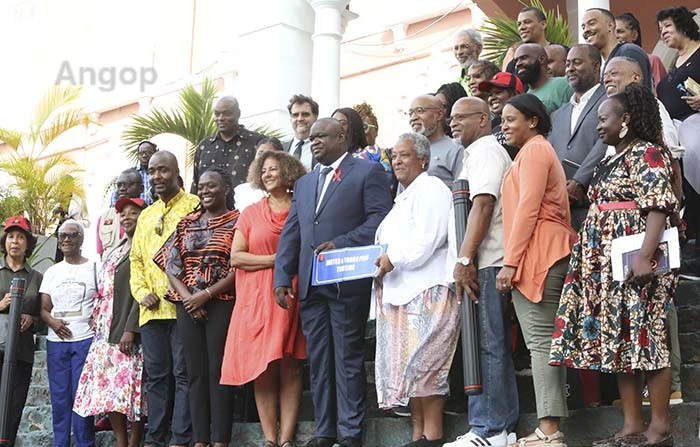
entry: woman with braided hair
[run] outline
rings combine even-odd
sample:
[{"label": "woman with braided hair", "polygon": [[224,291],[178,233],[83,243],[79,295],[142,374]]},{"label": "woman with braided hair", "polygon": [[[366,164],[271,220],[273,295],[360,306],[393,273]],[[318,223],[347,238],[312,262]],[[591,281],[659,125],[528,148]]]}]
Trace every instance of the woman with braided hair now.
[{"label": "woman with braided hair", "polygon": [[[661,121],[653,94],[641,85],[631,84],[626,89],[603,102],[598,109],[598,131],[604,143],[615,147],[616,153],[603,159],[599,165],[590,184],[587,197],[591,204],[573,249],[556,319],[550,358],[550,365],[565,364],[569,368],[596,370],[616,374],[624,416],[624,426],[608,439],[596,442],[595,446],[669,446],[674,444],[670,431],[669,407],[670,385],[670,356],[667,342],[666,314],[677,284],[677,272],[655,273],[652,263],[663,231],[670,226],[670,218],[679,206],[672,187],[671,156],[662,139]],[[617,281],[612,278],[611,241],[616,238],[645,232],[642,248],[631,263],[631,271],[626,281]],[[641,390],[646,376],[652,408],[651,422],[646,429],[642,417]]]},{"label": "woman with braided hair", "polygon": [[362,120],[363,127],[367,142],[367,146],[363,149],[352,154],[356,158],[360,158],[379,163],[385,171],[387,177],[387,181],[393,196],[395,193],[397,184],[391,164],[391,148],[380,148],[376,141],[378,133],[378,122],[371,106],[365,102],[352,107],[358,113]]}]

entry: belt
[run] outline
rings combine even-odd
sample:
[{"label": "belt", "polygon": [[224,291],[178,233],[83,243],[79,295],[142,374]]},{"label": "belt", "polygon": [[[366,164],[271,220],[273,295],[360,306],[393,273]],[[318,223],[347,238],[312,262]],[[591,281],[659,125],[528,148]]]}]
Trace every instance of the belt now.
[{"label": "belt", "polygon": [[603,211],[619,210],[628,209],[637,209],[638,207],[637,203],[633,201],[623,201],[619,202],[607,202],[595,204],[591,204],[589,208],[588,215],[596,215]]}]

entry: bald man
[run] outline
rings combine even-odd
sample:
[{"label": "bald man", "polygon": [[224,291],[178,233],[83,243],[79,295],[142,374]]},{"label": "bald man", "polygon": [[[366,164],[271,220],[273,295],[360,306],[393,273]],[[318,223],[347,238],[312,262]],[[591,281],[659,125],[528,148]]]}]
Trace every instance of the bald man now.
[{"label": "bald man", "polygon": [[[158,199],[140,214],[133,239],[130,255],[131,268],[130,284],[132,295],[139,304],[139,324],[146,376],[145,385],[148,413],[148,423],[144,444],[159,447],[167,445],[188,446],[192,436],[188,392],[188,378],[183,346],[176,327],[176,312],[174,304],[164,299],[169,287],[167,275],[151,260],[155,254],[172,234],[181,218],[192,212],[199,203],[199,198],[182,190],[179,185],[178,178],[180,173],[176,157],[170,152],[161,149],[150,158],[148,167],[149,179]],[[166,435],[169,431],[172,436],[166,445]],[[174,392],[174,400],[170,397]]]},{"label": "bald man", "polygon": [[455,286],[460,297],[463,292],[471,299],[480,303],[477,310],[480,338],[480,363],[482,371],[483,394],[468,398],[468,414],[471,430],[459,440],[445,445],[450,447],[467,446],[507,446],[508,434],[514,432],[519,416],[518,395],[510,344],[510,327],[506,313],[510,297],[499,293],[495,287],[495,279],[503,264],[503,252],[502,219],[500,186],[504,175],[511,163],[508,153],[492,134],[488,104],[479,98],[461,98],[453,105],[450,124],[453,135],[464,145],[464,167],[458,178],[468,180],[471,199],[473,203],[469,215],[466,233],[454,271]]},{"label": "bald man", "polygon": [[547,70],[550,77],[561,77],[565,76],[566,70],[566,59],[568,50],[565,46],[558,44],[551,44],[544,47],[548,58],[547,65]]},{"label": "bald man", "polygon": [[547,63],[548,59],[546,51],[541,45],[533,43],[526,43],[517,48],[514,59],[517,75],[523,83],[527,83],[530,87],[529,93],[531,93],[538,97],[544,104],[548,113],[551,113],[562,105],[568,102],[574,92],[565,77],[550,77],[547,70]]},{"label": "bald man", "polygon": [[427,137],[431,144],[431,156],[428,173],[439,178],[450,188],[462,169],[463,147],[447,136],[444,130],[445,114],[444,105],[433,95],[422,95],[417,97],[412,101],[407,113],[409,120],[409,124],[413,131],[421,134]]},{"label": "bald man", "polygon": [[211,167],[218,167],[231,174],[233,187],[227,197],[227,206],[232,210],[234,206],[233,189],[238,185],[246,182],[249,167],[255,156],[255,146],[264,136],[246,129],[243,125],[239,124],[241,113],[238,101],[233,96],[224,96],[218,100],[214,107],[214,116],[217,128],[217,132],[214,136],[203,139],[196,148],[193,168],[193,178],[190,193],[197,194],[199,175]]}]

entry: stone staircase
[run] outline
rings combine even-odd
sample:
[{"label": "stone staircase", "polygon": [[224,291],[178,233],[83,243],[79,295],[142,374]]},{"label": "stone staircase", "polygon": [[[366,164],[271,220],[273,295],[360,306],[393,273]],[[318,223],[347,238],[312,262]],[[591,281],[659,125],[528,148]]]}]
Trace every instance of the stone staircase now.
[{"label": "stone staircase", "polygon": [[[700,281],[682,281],[677,293],[676,302],[678,306],[683,357],[683,393],[686,403],[674,406],[671,412],[676,447],[700,447],[698,424],[700,420],[700,341],[700,325],[695,317],[700,318]],[[53,439],[51,421],[51,412],[46,365],[46,343],[44,337],[38,337],[33,378],[18,435],[16,447],[51,447]],[[400,446],[410,441],[410,419],[390,417],[378,408],[374,383],[374,361],[368,360],[365,365],[367,377],[367,414],[365,436],[365,447],[389,447]],[[564,420],[562,429],[567,435],[569,447],[589,447],[593,440],[600,439],[614,432],[622,423],[622,414],[619,408],[611,406],[573,410],[569,418]],[[529,433],[537,422],[534,406],[534,391],[531,377],[526,370],[517,376],[522,416],[517,430],[520,436]],[[231,447],[250,447],[262,445],[263,441],[259,423],[240,423],[233,426]],[[313,409],[309,390],[303,392],[297,436],[299,445],[314,436]],[[468,430],[465,413],[455,416],[445,415],[445,436],[449,441]],[[96,447],[113,447],[115,443],[112,432],[97,432]],[[367,342],[367,359],[374,359],[373,334],[369,330]],[[649,408],[645,407],[646,418],[649,419]]]}]

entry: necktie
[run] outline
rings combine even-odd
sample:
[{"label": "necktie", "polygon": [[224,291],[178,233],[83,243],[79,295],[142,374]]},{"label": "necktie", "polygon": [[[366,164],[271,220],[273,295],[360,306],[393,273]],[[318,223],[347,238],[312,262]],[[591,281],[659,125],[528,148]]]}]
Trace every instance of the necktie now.
[{"label": "necktie", "polygon": [[327,175],[334,169],[329,166],[327,166],[320,169],[320,174],[317,187],[316,198],[316,203],[319,204],[322,197],[321,197],[325,183]]},{"label": "necktie", "polygon": [[294,150],[293,155],[295,158],[300,159],[301,157],[302,152],[302,148],[304,144],[304,142],[303,140],[299,140]]}]

